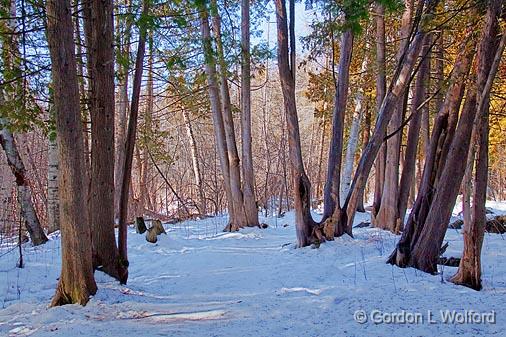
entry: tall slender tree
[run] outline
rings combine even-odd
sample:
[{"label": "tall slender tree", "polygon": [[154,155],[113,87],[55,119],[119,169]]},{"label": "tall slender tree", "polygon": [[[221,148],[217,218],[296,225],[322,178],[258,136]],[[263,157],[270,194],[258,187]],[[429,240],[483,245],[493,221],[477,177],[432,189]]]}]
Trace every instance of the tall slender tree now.
[{"label": "tall slender tree", "polygon": [[62,241],[62,269],[56,292],[51,302],[51,306],[73,303],[84,305],[88,302],[90,296],[96,293],[97,289],[93,275],[91,243],[91,234],[88,219],[86,200],[87,187],[84,180],[85,170],[84,145],[80,112],[76,57],[73,35],[71,4],[69,0],[48,0],[46,5],[47,21],[47,35],[51,60],[55,107],[57,114],[56,122],[60,168],[62,175],[59,181],[60,187],[60,214]]}]

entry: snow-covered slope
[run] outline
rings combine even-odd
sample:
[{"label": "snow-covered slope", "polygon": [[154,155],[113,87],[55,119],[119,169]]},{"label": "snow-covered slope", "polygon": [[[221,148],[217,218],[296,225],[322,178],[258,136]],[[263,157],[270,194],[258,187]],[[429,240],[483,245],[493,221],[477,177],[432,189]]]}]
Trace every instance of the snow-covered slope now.
[{"label": "snow-covered slope", "polygon": [[[95,272],[99,290],[86,307],[74,305],[48,309],[47,305],[53,295],[60,267],[60,242],[58,236],[42,247],[24,247],[26,268],[16,269],[17,252],[0,247],[0,336],[256,336],[452,336],[502,335],[506,328],[504,303],[506,291],[505,241],[501,235],[486,234],[483,251],[483,276],[485,290],[478,292],[446,282],[457,268],[444,267],[442,275],[431,276],[412,269],[400,269],[384,263],[399,238],[384,231],[369,228],[355,229],[355,238],[344,237],[323,245],[318,249],[294,249],[295,235],[293,215],[289,213],[283,218],[262,219],[271,226],[266,229],[246,229],[236,233],[222,233],[226,218],[213,218],[166,226],[168,235],[161,235],[157,244],[150,244],[132,229],[129,234],[130,279],[127,286],[122,286],[102,273]],[[486,312],[495,311],[496,324],[443,324],[438,311],[447,310]],[[389,313],[408,312],[423,314],[424,321],[419,324],[374,324],[369,317],[373,310]],[[445,255],[460,256],[462,248],[462,236],[458,230],[449,230],[445,238],[451,243]],[[354,312],[364,309],[370,319],[364,325],[354,321]],[[356,223],[369,219],[368,214],[359,214]],[[427,323],[428,309],[437,323]]]}]

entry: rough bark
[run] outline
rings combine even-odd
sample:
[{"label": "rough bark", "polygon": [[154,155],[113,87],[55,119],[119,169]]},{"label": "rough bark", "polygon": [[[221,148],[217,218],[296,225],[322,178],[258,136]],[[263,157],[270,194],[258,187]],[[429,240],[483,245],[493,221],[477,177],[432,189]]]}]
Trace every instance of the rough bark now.
[{"label": "rough bark", "polygon": [[412,100],[411,115],[411,120],[410,120],[404,159],[404,163],[399,185],[397,218],[395,224],[396,230],[402,230],[408,202],[413,180],[415,175],[416,165],[416,157],[420,133],[421,121],[424,115],[424,111],[428,112],[426,99],[430,72],[430,58],[428,57],[431,44],[431,38],[430,34],[425,37],[425,42],[420,54],[422,58],[414,88],[414,96]]},{"label": "rough bark", "polygon": [[[381,197],[381,204],[378,213],[373,219],[373,224],[377,227],[389,230],[397,234],[401,229],[397,223],[398,213],[399,179],[400,157],[400,149],[402,138],[402,124],[405,108],[405,99],[400,99],[390,121],[387,130],[387,135],[395,134],[388,139],[386,143],[386,158],[384,176],[383,189]],[[400,32],[400,42],[399,49],[397,53],[397,63],[401,62],[408,44],[412,25],[412,20],[414,5],[414,0],[406,1],[406,8],[402,16]],[[400,95],[405,96],[406,87]]]},{"label": "rough bark", "polygon": [[84,146],[79,104],[79,94],[76,67],[76,62],[70,2],[66,0],[48,0],[46,5],[48,42],[52,64],[52,73],[55,107],[57,114],[56,124],[61,178],[59,182],[61,231],[62,239],[62,269],[56,291],[51,303],[52,306],[73,303],[84,305],[88,302],[90,296],[96,293],[97,290],[93,274],[91,243],[91,234],[88,219],[86,200],[86,195]]},{"label": "rough bark", "polygon": [[124,267],[119,261],[114,229],[114,118],[115,114],[114,85],[114,52],[113,29],[113,1],[93,0],[89,2],[90,10],[84,12],[90,16],[85,16],[85,31],[90,32],[88,38],[89,72],[90,94],[89,107],[91,119],[91,155],[90,216],[93,250],[93,266],[119,280],[121,275],[125,273]]},{"label": "rough bark", "polygon": [[203,50],[205,57],[205,70],[207,78],[208,88],[208,92],[211,106],[215,144],[217,150],[222,173],[224,182],[224,186],[227,199],[229,218],[229,227],[234,230],[238,229],[232,221],[235,216],[235,211],[233,205],[233,200],[230,182],[229,160],[227,154],[227,146],[224,127],[223,116],[221,112],[221,104],[218,85],[218,80],[216,70],[216,62],[212,45],[212,41],[209,23],[209,15],[207,9],[203,3],[199,8],[200,27]]},{"label": "rough bark", "polygon": [[241,0],[241,50],[242,54],[241,65],[241,121],[242,143],[242,166],[244,206],[247,224],[251,226],[259,226],[258,213],[255,195],[255,180],[253,164],[252,145],[251,114],[251,75],[250,64],[251,60],[250,53],[250,0]]},{"label": "rough bark", "polygon": [[[121,189],[119,212],[119,233],[118,237],[119,259],[119,263],[124,267],[123,272],[120,276],[120,283],[126,284],[128,277],[127,233],[127,226],[128,204],[130,191],[132,166],[137,129],[139,104],[145,49],[146,38],[147,34],[146,29],[141,27],[139,34],[139,38],[133,82],[132,95],[129,120],[125,148],[125,159],[123,173],[124,171]],[[143,14],[146,15],[149,13],[149,0],[143,1]]]},{"label": "rough bark", "polygon": [[[488,121],[490,97],[490,90],[497,71],[506,42],[506,32],[503,32],[487,80],[483,88],[477,89],[480,94],[478,104],[477,115],[474,126],[473,131],[474,138],[472,140],[475,144],[470,148],[469,153],[475,152],[477,156],[476,161],[476,170],[474,182],[473,199],[473,203],[471,217],[467,223],[464,218],[464,252],[457,272],[451,279],[453,283],[464,285],[477,290],[482,289],[481,278],[481,250],[484,236],[486,217],[486,210],[485,206],[487,193],[488,165],[488,142],[489,128]],[[488,8],[487,19],[489,20],[498,15],[500,8],[495,2]],[[474,156],[468,156],[471,161],[468,165],[472,167],[472,163]],[[494,43],[493,38],[491,43]]]},{"label": "rough bark", "polygon": [[[400,99],[404,98],[404,93],[408,84],[418,55],[422,46],[424,37],[428,30],[427,22],[422,22],[417,28],[413,38],[407,49],[404,57],[402,57],[402,62],[397,65],[392,82],[378,113],[375,129],[358,165],[351,188],[351,192],[348,196],[345,204],[346,214],[344,214],[346,223],[346,230],[351,233],[354,218],[359,198],[361,197],[366,184],[369,173],[383,141],[388,123]],[[427,1],[423,14],[432,12],[438,1]],[[420,6],[425,3],[424,1]]]},{"label": "rough bark", "polygon": [[500,11],[500,1],[496,0],[490,3],[494,14],[487,15],[478,50],[477,59],[477,79],[468,90],[465,104],[459,120],[455,136],[447,156],[431,206],[417,242],[413,246],[410,265],[425,272],[432,273],[437,272],[437,260],[451,214],[465,170],[466,160],[461,159],[467,157],[474,120],[477,114],[476,107],[479,95],[486,82],[497,47],[498,19]]},{"label": "rough bark", "polygon": [[217,66],[217,71],[219,75],[219,83],[223,121],[229,166],[229,171],[230,185],[232,196],[232,204],[234,211],[230,217],[230,223],[225,227],[224,231],[234,231],[250,225],[247,220],[244,204],[243,192],[241,188],[241,176],[240,161],[237,146],[233,116],[229,90],[227,69],[221,37],[221,18],[218,12],[216,0],[211,0],[210,11],[212,19],[214,35],[214,40],[216,44]]},{"label": "rough bark", "polygon": [[[385,37],[385,24],[384,20],[385,12],[384,6],[378,3],[375,6],[376,36],[376,64],[377,68],[376,85],[376,107],[378,115],[386,93],[386,82]],[[372,206],[371,217],[372,223],[375,223],[375,218],[379,211],[381,204],[381,198],[383,189],[385,164],[386,158],[386,146],[384,142],[381,146],[375,162],[375,185],[373,207]]]},{"label": "rough bark", "polygon": [[[282,89],[286,120],[287,124],[290,161],[293,184],[293,193],[295,208],[295,222],[298,246],[301,247],[307,246],[313,242],[312,235],[313,228],[315,224],[310,213],[310,182],[305,172],[302,155],[298,120],[295,97],[295,75],[294,70],[295,64],[290,62],[290,57],[288,25],[286,6],[285,0],[275,0],[277,29],[278,51],[278,67]],[[290,29],[290,45],[295,44],[295,38],[293,33],[293,29]],[[290,0],[291,4],[295,0]],[[294,25],[293,20],[290,25]]]},{"label": "rough bark", "polygon": [[[434,196],[434,190],[437,185],[437,182],[453,138],[458,119],[458,116],[464,92],[465,82],[475,50],[472,48],[472,44],[468,43],[462,48],[461,52],[458,56],[450,78],[449,87],[446,94],[445,99],[435,120],[431,137],[429,151],[426,155],[422,177],[418,193],[400,240],[396,248],[389,258],[388,262],[403,267],[407,267],[411,255],[412,243],[416,242],[427,215]],[[467,34],[468,40],[471,35]]]},{"label": "rough bark", "polygon": [[343,142],[344,120],[346,109],[349,85],[349,73],[353,48],[353,34],[351,29],[344,31],[341,37],[340,50],[340,54],[338,70],[338,76],[334,100],[334,106],[332,116],[332,128],[328,159],[327,177],[324,189],[324,204],[323,221],[330,217],[334,217],[335,236],[340,236],[345,233],[340,220],[341,209],[339,192],[340,188],[342,155]]}]

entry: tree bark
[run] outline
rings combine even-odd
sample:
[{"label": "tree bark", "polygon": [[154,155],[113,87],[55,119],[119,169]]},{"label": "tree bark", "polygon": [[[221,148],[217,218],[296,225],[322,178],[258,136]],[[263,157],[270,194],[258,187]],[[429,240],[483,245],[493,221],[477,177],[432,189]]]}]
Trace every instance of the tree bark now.
[{"label": "tree bark", "polygon": [[398,217],[395,223],[395,228],[399,230],[403,230],[404,221],[409,197],[416,168],[416,157],[420,132],[421,121],[424,115],[424,111],[428,112],[426,99],[430,72],[430,58],[428,57],[431,45],[431,36],[429,33],[425,38],[425,42],[420,54],[421,62],[414,89],[414,96],[412,101],[411,114],[411,119],[409,125],[403,168],[400,180],[398,198],[398,209],[397,213]]},{"label": "tree bark", "polygon": [[221,110],[221,103],[219,94],[218,81],[216,70],[215,54],[213,50],[211,34],[209,24],[209,15],[205,4],[200,4],[198,9],[199,11],[201,37],[203,50],[205,57],[205,69],[208,85],[208,92],[211,106],[215,144],[218,154],[219,159],[224,182],[224,186],[227,199],[229,218],[228,227],[232,230],[238,230],[237,225],[233,222],[235,218],[235,210],[233,206],[233,199],[230,181],[229,159],[227,153],[227,146],[224,127],[223,116]]},{"label": "tree bark", "polygon": [[48,149],[48,160],[47,183],[47,211],[48,233],[51,233],[60,229],[59,207],[58,188],[59,165],[58,160],[58,152],[57,143],[56,139],[52,139],[51,136],[48,141],[49,144]]},{"label": "tree bark", "polygon": [[33,245],[36,246],[47,242],[48,240],[43,230],[33,204],[31,188],[28,181],[24,164],[18,151],[14,136],[11,131],[10,132],[2,117],[0,120],[0,143],[5,152],[8,164],[15,178],[17,189],[17,197],[25,227],[26,227]]},{"label": "tree bark", "polygon": [[[346,225],[346,229],[350,234],[358,202],[362,194],[366,184],[369,173],[375,158],[383,141],[388,123],[400,99],[404,98],[404,93],[409,82],[415,63],[416,59],[419,54],[423,41],[428,29],[427,22],[423,22],[421,26],[417,28],[416,33],[412,41],[409,45],[404,56],[396,69],[393,80],[380,108],[374,132],[359,162],[351,187],[351,191],[348,195],[345,205],[346,212],[345,217]],[[424,13],[431,13],[439,1],[428,1]]]},{"label": "tree bark", "polygon": [[[386,82],[385,37],[385,21],[384,23],[385,11],[384,6],[376,2],[375,7],[376,35],[376,64],[377,68],[376,87],[376,107],[378,115],[386,93]],[[383,188],[386,157],[386,144],[383,142],[381,146],[375,162],[375,182],[374,199],[371,214],[371,220],[373,224],[376,223],[375,218],[379,211],[381,204],[381,200]]]},{"label": "tree bark", "polygon": [[[116,59],[118,59],[118,90],[119,90],[117,123],[115,127],[117,132],[115,149],[115,191],[114,195],[115,203],[115,218],[119,218],[119,205],[121,197],[121,187],[123,179],[125,156],[125,141],[127,128],[128,110],[129,100],[128,96],[129,78],[130,45],[130,41],[132,25],[132,20],[127,20],[123,31],[124,37],[122,42],[120,39],[120,35],[117,36],[118,44]],[[119,18],[122,17],[118,15],[118,29],[119,27]],[[130,0],[126,0],[125,4],[130,2]]]},{"label": "tree bark", "polygon": [[[408,266],[411,254],[412,243],[416,242],[426,218],[434,196],[434,191],[449,150],[452,141],[454,136],[465,85],[465,80],[469,71],[473,56],[475,51],[471,43],[466,43],[458,56],[450,78],[449,87],[446,94],[445,100],[441,107],[434,124],[430,144],[429,151],[426,156],[421,182],[418,193],[400,240],[396,248],[389,258],[387,262],[403,267]],[[468,31],[465,41],[470,39],[471,35]]]},{"label": "tree bark", "polygon": [[338,76],[334,100],[334,107],[332,117],[332,127],[328,161],[327,177],[324,189],[324,204],[323,221],[330,217],[333,217],[335,236],[340,236],[344,234],[344,228],[339,220],[341,211],[340,198],[339,194],[340,188],[344,123],[349,86],[349,73],[353,48],[353,34],[350,28],[343,33],[341,38],[340,55],[338,71]]},{"label": "tree bark", "polygon": [[[381,199],[381,205],[377,215],[373,218],[375,226],[383,229],[387,229],[397,234],[401,229],[397,223],[398,213],[399,179],[400,155],[400,149],[402,138],[402,122],[405,110],[405,99],[400,99],[387,128],[387,134],[395,134],[386,141],[386,158],[384,176],[383,189]],[[409,42],[410,33],[412,26],[412,20],[414,5],[414,0],[410,0],[406,2],[406,8],[402,16],[401,22],[400,35],[401,40],[397,54],[397,63],[401,62]],[[401,94],[404,98],[406,88]]]},{"label": "tree bark", "polygon": [[79,105],[79,94],[76,67],[76,62],[70,2],[66,0],[48,0],[46,5],[48,42],[52,64],[52,74],[57,122],[56,121],[60,170],[62,174],[59,182],[60,204],[60,214],[62,241],[62,269],[56,292],[51,302],[52,306],[74,303],[85,305],[91,295],[95,294],[97,289],[93,275],[91,243],[91,234],[88,219],[86,200],[87,187],[84,178],[85,170],[84,146]]},{"label": "tree bark", "polygon": [[251,74],[250,65],[251,61],[250,52],[250,0],[241,0],[241,50],[242,54],[241,65],[241,113],[242,151],[242,166],[243,182],[244,208],[248,226],[259,226],[258,211],[256,204],[255,191],[255,180],[253,164],[252,145],[251,114]]},{"label": "tree bark", "polygon": [[206,200],[204,190],[201,171],[199,163],[198,154],[197,144],[195,138],[188,111],[183,107],[182,110],[183,118],[185,125],[186,131],[190,145],[193,172],[196,186],[198,191],[199,199],[199,210],[201,215],[206,216],[207,212]]},{"label": "tree bark", "polygon": [[[289,152],[292,178],[293,182],[293,192],[295,207],[295,221],[298,245],[300,248],[313,243],[312,232],[315,224],[310,213],[310,182],[305,172],[302,155],[298,120],[295,97],[295,76],[294,69],[295,65],[289,61],[294,59],[290,57],[288,25],[286,6],[285,0],[275,0],[277,29],[278,49],[278,66],[283,96],[288,135]],[[290,45],[295,45],[295,37],[293,33],[293,29],[290,29]],[[289,25],[293,26],[295,22],[291,21]],[[291,5],[295,0],[290,0]]]},{"label": "tree bark", "polygon": [[[341,183],[340,200],[343,204],[349,191],[352,177],[353,167],[355,160],[355,155],[359,139],[359,134],[362,117],[364,113],[364,101],[365,95],[362,87],[369,65],[369,56],[366,51],[361,65],[359,83],[360,85],[354,98],[354,102],[355,106],[352,123],[350,129],[348,141],[346,149],[343,173],[341,177]],[[364,49],[368,49],[368,43]]]},{"label": "tree bark", "polygon": [[[129,266],[127,251],[127,225],[128,205],[131,182],[132,163],[137,130],[139,103],[144,59],[146,38],[147,34],[146,28],[141,26],[139,33],[139,38],[133,82],[131,106],[125,147],[125,158],[121,191],[119,221],[119,233],[118,237],[119,259],[119,263],[124,267],[120,279],[120,283],[126,284],[128,277],[128,264]],[[149,0],[143,1],[143,14],[146,15],[149,13]]]},{"label": "tree bark", "polygon": [[[481,252],[484,236],[486,217],[486,210],[485,206],[487,193],[488,165],[488,141],[489,129],[488,120],[490,100],[490,90],[497,71],[506,42],[506,32],[502,32],[502,37],[500,41],[486,82],[483,88],[477,88],[480,94],[478,104],[477,114],[473,130],[473,136],[472,140],[474,144],[470,147],[469,154],[476,151],[476,170],[474,182],[473,199],[473,205],[470,219],[464,219],[464,251],[457,273],[450,279],[453,283],[464,285],[479,291],[482,287],[481,280]],[[495,21],[500,11],[500,7],[497,1],[491,3],[487,13],[487,20]],[[474,159],[474,154],[467,157],[472,160],[468,165],[472,166]],[[493,35],[489,41],[491,44],[496,42]]]},{"label": "tree bark", "polygon": [[[29,234],[33,245],[39,245],[48,241],[48,240],[42,228],[33,204],[31,187],[30,187],[25,167],[17,147],[13,132],[9,128],[10,126],[7,118],[0,117],[0,143],[6,155],[8,165],[15,178],[17,190],[17,197],[24,223]],[[2,69],[4,80],[7,84],[1,88],[0,95],[0,106],[6,102],[17,99],[18,95],[26,95],[21,80],[14,77],[22,73],[20,66],[20,62],[17,58],[19,54],[16,31],[16,10],[15,1],[10,1],[5,1],[0,5],[0,9],[8,14],[9,19],[0,23],[0,29],[5,32],[7,36],[3,42],[2,49]],[[21,109],[25,109],[24,105]]]},{"label": "tree bark", "polygon": [[123,265],[119,261],[114,229],[114,118],[115,114],[114,85],[114,51],[113,28],[113,1],[93,0],[86,6],[90,6],[89,11],[84,11],[90,16],[85,16],[85,30],[90,33],[88,40],[88,48],[90,76],[90,99],[89,104],[91,120],[91,172],[90,195],[90,216],[93,250],[93,266],[119,280],[126,271]]},{"label": "tree bark", "polygon": [[[497,11],[492,15],[488,16],[482,34],[478,51],[477,80],[468,90],[466,100],[451,147],[448,153],[435,195],[419,238],[413,247],[410,265],[429,273],[437,272],[437,260],[441,246],[464,173],[466,161],[461,159],[466,157],[469,148],[471,132],[473,127],[473,122],[476,115],[476,107],[478,100],[478,89],[483,88],[491,68],[491,64],[497,48],[497,43],[492,42],[498,34]],[[499,1],[492,1],[492,6],[500,8]]]},{"label": "tree bark", "polygon": [[220,81],[219,82],[223,120],[229,165],[229,170],[230,184],[232,196],[232,203],[234,210],[233,216],[229,224],[225,227],[224,231],[234,231],[253,224],[248,224],[244,204],[243,192],[241,188],[241,177],[240,162],[237,147],[232,109],[229,90],[227,72],[227,67],[225,59],[221,37],[221,18],[218,11],[216,0],[211,0],[210,11],[212,19],[214,35],[214,39],[216,43],[217,69]]}]

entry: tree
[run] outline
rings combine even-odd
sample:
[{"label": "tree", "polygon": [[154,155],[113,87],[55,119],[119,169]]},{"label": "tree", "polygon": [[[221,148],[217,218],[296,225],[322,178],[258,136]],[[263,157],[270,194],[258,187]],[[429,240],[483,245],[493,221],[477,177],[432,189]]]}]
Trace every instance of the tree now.
[{"label": "tree", "polygon": [[99,268],[114,278],[119,279],[125,272],[125,267],[119,261],[114,229],[114,118],[115,114],[114,83],[113,10],[113,1],[92,0],[84,6],[91,6],[85,13],[89,14],[85,18],[86,31],[90,33],[88,37],[88,51],[90,94],[89,106],[91,119],[91,151],[90,216],[93,250],[93,263],[95,268]]},{"label": "tree", "polygon": [[[389,259],[389,263],[394,263],[401,267],[412,266],[428,273],[435,273],[437,269],[437,260],[440,254],[440,249],[465,170],[466,161],[461,159],[467,155],[478,102],[477,90],[484,87],[491,69],[492,62],[497,48],[497,10],[488,14],[481,35],[477,56],[476,80],[472,81],[467,90],[465,102],[453,136],[444,140],[444,144],[441,150],[436,150],[438,146],[432,143],[441,143],[439,139],[442,126],[438,126],[437,120],[434,128],[429,156],[439,155],[438,161],[428,157],[424,171],[424,176],[421,187],[407,225],[406,234],[402,236],[397,248]],[[456,94],[449,91],[447,95],[447,100],[453,111],[453,121],[447,123],[451,126],[455,125],[462,95]],[[462,61],[469,64],[473,53],[468,50]],[[497,3],[493,0],[490,7],[497,8]],[[435,178],[432,172],[438,173]],[[436,164],[437,170],[433,171]]]},{"label": "tree", "polygon": [[[488,163],[489,108],[490,92],[506,43],[506,32],[503,31],[488,76],[483,84],[485,73],[484,62],[480,68],[480,78],[479,82],[484,85],[478,89],[478,97],[477,110],[472,133],[472,145],[469,150],[468,163],[472,170],[474,160],[476,167],[473,190],[473,204],[470,216],[464,219],[464,249],[457,273],[450,279],[453,283],[465,285],[476,290],[481,290],[481,250],[483,242],[486,217],[485,202],[486,204],[488,174],[489,170]],[[499,1],[491,1],[486,14],[487,26],[491,26],[491,33],[486,40],[482,40],[482,44],[497,44],[497,34],[499,30],[498,20],[501,10]],[[486,63],[490,60],[483,53]],[[476,160],[473,159],[476,152]]]},{"label": "tree", "polygon": [[79,94],[76,68],[77,68],[74,43],[70,1],[62,0],[49,0],[46,5],[47,21],[47,35],[51,60],[55,107],[57,115],[56,122],[60,168],[62,175],[59,181],[60,186],[60,214],[62,241],[62,270],[55,294],[51,302],[52,306],[74,303],[85,305],[88,301],[90,296],[95,294],[97,289],[93,275],[91,243],[91,234],[88,219],[86,200],[87,187],[84,180],[85,170],[84,145],[79,105]]},{"label": "tree", "polygon": [[244,208],[246,216],[247,224],[251,226],[257,226],[259,225],[255,194],[255,180],[253,164],[252,143],[251,120],[251,69],[250,65],[251,61],[250,50],[250,0],[241,0],[241,53],[242,57],[241,64],[241,121],[242,155],[243,194],[244,200]]},{"label": "tree", "polygon": [[[119,211],[119,227],[118,244],[120,264],[124,267],[123,272],[120,276],[120,283],[126,284],[128,277],[128,271],[127,236],[127,225],[128,205],[131,181],[133,156],[137,131],[139,104],[145,48],[147,33],[147,26],[141,24],[139,27],[139,42],[138,42],[134,76],[133,81],[132,95],[129,120],[125,146],[125,158],[121,188]],[[144,0],[143,5],[142,15],[145,19],[149,14],[149,0]]]},{"label": "tree", "polygon": [[[20,66],[19,54],[16,31],[16,7],[13,0],[8,0],[0,4],[0,8],[10,19],[0,21],[0,29],[6,33],[3,39],[2,50],[3,76],[5,83],[1,88],[0,95],[0,106],[4,109],[15,109],[20,115],[26,113],[26,102],[28,93],[23,83],[23,75]],[[8,165],[15,178],[17,189],[17,198],[25,226],[30,236],[33,245],[39,245],[48,241],[48,240],[43,230],[33,204],[32,193],[24,163],[18,150],[14,134],[11,129],[14,127],[7,117],[7,113],[1,110],[0,121],[0,143],[6,155]],[[18,97],[22,97],[20,101]]]}]

